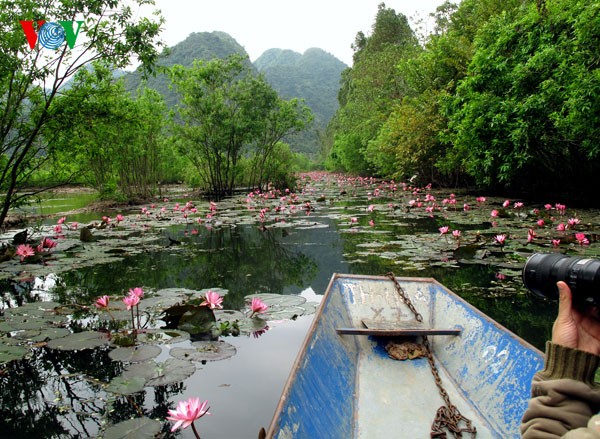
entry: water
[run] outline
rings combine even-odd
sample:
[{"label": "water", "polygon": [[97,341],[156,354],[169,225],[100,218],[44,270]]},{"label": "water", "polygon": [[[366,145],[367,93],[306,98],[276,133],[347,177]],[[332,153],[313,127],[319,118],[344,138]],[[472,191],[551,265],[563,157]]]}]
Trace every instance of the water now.
[{"label": "water", "polygon": [[[389,190],[378,196],[369,195],[375,185],[359,185],[354,196],[339,196],[340,188],[330,181],[315,181],[299,199],[299,214],[286,215],[287,227],[279,227],[273,205],[277,199],[265,201],[248,211],[244,200],[219,203],[218,216],[224,224],[198,225],[192,221],[172,221],[161,231],[159,247],[117,256],[111,261],[59,273],[44,287],[34,293],[64,303],[90,304],[101,294],[120,294],[137,285],[150,292],[166,288],[223,288],[229,290],[222,305],[229,309],[242,309],[247,294],[266,292],[285,294],[323,294],[333,273],[382,274],[392,271],[398,276],[433,277],[514,332],[541,348],[549,336],[556,305],[532,297],[522,287],[518,270],[527,252],[546,249],[553,230],[538,229],[539,244],[526,244],[521,236],[534,220],[516,216],[497,225],[490,222],[487,211],[503,200],[489,200],[486,206],[472,212],[442,208],[433,215],[403,207],[413,195]],[[144,415],[163,420],[163,437],[171,437],[171,423],[164,420],[167,410],[190,395],[210,400],[212,414],[196,422],[203,438],[256,438],[259,428],[267,427],[312,317],[305,316],[271,323],[271,329],[259,337],[223,337],[237,349],[237,354],[226,360],[198,364],[196,373],[182,383],[152,388],[125,398],[116,398],[103,390],[103,384],[120,374],[123,366],[108,359],[106,350],[69,354],[36,347],[30,359],[10,363],[0,370],[0,437],[92,437],[106,424]],[[8,292],[22,301],[29,301],[36,282],[24,283],[4,282],[5,300]],[[489,237],[509,230],[512,241],[500,250]],[[444,225],[463,231],[460,244],[437,231]],[[266,231],[257,219],[260,206],[271,205]],[[573,252],[595,252],[594,242],[588,249],[570,245],[562,249]],[[578,214],[589,214],[589,227],[595,230],[598,214],[592,211]],[[139,250],[137,240],[123,241],[121,248]],[[165,346],[156,361],[167,360],[170,346]],[[312,209],[307,216],[301,208],[305,201],[311,201]],[[474,257],[475,250],[489,252],[482,258]],[[179,437],[193,437],[190,428]],[[318,204],[315,199],[323,194],[326,201]],[[364,209],[374,202],[373,213]],[[197,203],[207,213],[207,203]]]}]

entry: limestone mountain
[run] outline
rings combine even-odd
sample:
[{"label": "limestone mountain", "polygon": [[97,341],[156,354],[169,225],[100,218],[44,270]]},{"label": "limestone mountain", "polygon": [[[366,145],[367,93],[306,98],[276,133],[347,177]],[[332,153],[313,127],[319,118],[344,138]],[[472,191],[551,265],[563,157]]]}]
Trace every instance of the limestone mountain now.
[{"label": "limestone mountain", "polygon": [[[234,54],[248,55],[244,48],[232,37],[224,32],[213,31],[215,32],[202,32],[192,33],[184,40],[172,47],[166,48],[160,56],[157,64],[161,67],[170,67],[177,64],[190,67],[195,59],[210,60],[216,58],[225,58]],[[160,92],[169,106],[173,106],[178,103],[178,96],[173,90],[169,89],[170,81],[166,74],[158,72],[155,76],[150,77],[146,81],[147,86]],[[125,77],[127,90],[135,90],[143,83],[141,73],[136,70]]]},{"label": "limestone mountain", "polygon": [[[318,153],[321,147],[320,137],[337,108],[337,94],[339,89],[341,73],[347,66],[332,55],[318,48],[312,48],[301,54],[290,50],[270,49],[263,53],[252,65],[263,75],[283,99],[302,98],[314,113],[314,123],[305,131],[285,139],[290,145],[293,151],[314,155]],[[229,34],[222,32],[200,32],[190,34],[185,40],[162,52],[157,65],[166,67],[177,64],[190,67],[195,59],[225,58],[233,54],[248,56],[244,48]],[[178,96],[173,90],[169,89],[170,81],[166,74],[158,72],[155,76],[148,78],[145,82],[147,86],[160,92],[169,106],[178,104]],[[127,90],[135,91],[143,82],[140,72],[134,71],[125,76]]]},{"label": "limestone mountain", "polygon": [[295,97],[302,98],[314,113],[314,123],[309,130],[295,135],[286,140],[291,144],[293,149],[310,155],[318,153],[321,144],[320,139],[324,133],[328,123],[335,113],[338,107],[337,95],[340,87],[341,72],[348,67],[334,56],[319,48],[312,48],[307,50],[302,54],[290,50],[278,49],[270,49],[264,52],[254,63],[258,71],[262,73],[275,90],[286,100]]}]

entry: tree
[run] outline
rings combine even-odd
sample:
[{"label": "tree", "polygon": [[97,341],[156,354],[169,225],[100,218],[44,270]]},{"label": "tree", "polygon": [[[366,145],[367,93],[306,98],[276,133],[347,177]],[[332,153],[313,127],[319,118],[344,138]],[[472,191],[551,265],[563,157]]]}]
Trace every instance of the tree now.
[{"label": "tree", "polygon": [[[16,194],[26,187],[31,178],[52,156],[52,139],[42,139],[41,132],[50,119],[50,108],[62,85],[79,70],[96,60],[109,60],[114,69],[128,66],[133,55],[148,69],[157,58],[156,41],[162,20],[154,21],[145,18],[134,19],[133,12],[129,6],[122,6],[117,0],[43,0],[36,2],[25,0],[6,0],[0,13],[0,27],[3,37],[0,42],[0,174],[0,226],[4,223],[10,208],[23,201],[35,191]],[[55,49],[49,49],[49,42],[60,43],[61,28],[64,42]],[[47,20],[51,26],[42,29],[40,20]],[[58,34],[57,40],[52,40],[52,25]],[[136,4],[151,3],[151,0],[135,0]]]},{"label": "tree", "polygon": [[275,145],[287,134],[304,128],[311,118],[309,109],[297,100],[283,101],[261,75],[253,75],[244,58],[238,55],[232,55],[226,59],[196,60],[192,67],[173,66],[169,72],[177,90],[182,96],[182,104],[178,110],[182,123],[176,129],[181,135],[179,146],[182,153],[191,161],[204,182],[219,196],[231,194],[235,186],[240,159],[244,153],[256,153],[256,171],[251,183],[264,181],[264,166]]},{"label": "tree", "polygon": [[165,127],[166,107],[158,92],[142,87],[135,98],[126,91],[122,80],[115,80],[109,66],[94,62],[93,70],[83,69],[78,72],[70,88],[55,99],[50,109],[51,119],[45,126],[45,135],[53,138],[55,163],[68,164],[86,183],[98,189],[103,196],[112,197],[119,195],[129,200],[146,199],[155,194],[156,186],[161,177],[163,132]]},{"label": "tree", "polygon": [[555,0],[539,11],[535,4],[528,4],[517,18],[505,14],[495,17],[478,35],[475,54],[469,68],[469,73],[459,86],[451,107],[450,125],[455,157],[480,184],[490,187],[536,190],[540,193],[555,193],[569,188],[580,194],[595,187],[600,173],[598,139],[600,135],[600,78],[598,64],[600,49],[596,42],[600,36],[600,5],[576,0]]},{"label": "tree", "polygon": [[367,37],[362,32],[358,32],[354,45],[354,66],[343,73],[341,88],[338,98],[340,107],[330,124],[327,135],[330,142],[330,158],[332,165],[354,173],[378,172],[377,165],[379,161],[366,153],[368,143],[377,136],[379,131],[394,107],[394,102],[403,98],[406,94],[407,90],[402,78],[398,75],[397,64],[403,59],[412,57],[420,51],[417,39],[410,27],[407,18],[402,14],[397,14],[393,9],[387,8],[383,3],[379,5],[371,35]]}]

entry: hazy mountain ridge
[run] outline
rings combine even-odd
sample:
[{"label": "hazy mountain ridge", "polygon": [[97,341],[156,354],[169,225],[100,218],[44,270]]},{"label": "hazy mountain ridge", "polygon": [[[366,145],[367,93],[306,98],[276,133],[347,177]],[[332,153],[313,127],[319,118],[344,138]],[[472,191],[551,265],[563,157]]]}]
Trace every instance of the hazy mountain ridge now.
[{"label": "hazy mountain ridge", "polygon": [[[311,108],[314,114],[314,122],[307,131],[286,139],[294,151],[302,152],[313,155],[320,150],[319,135],[323,133],[330,119],[334,115],[338,105],[337,100],[341,73],[347,66],[332,55],[319,48],[310,48],[302,54],[290,50],[278,49],[268,49],[252,65],[262,74],[283,99],[300,98]],[[215,31],[192,33],[186,39],[172,47],[164,50],[159,59],[158,66],[169,67],[176,64],[190,67],[195,59],[225,58],[233,54],[248,55],[244,48],[232,37],[228,33]],[[170,107],[177,104],[178,98],[175,92],[169,89],[170,80],[163,72],[146,80],[146,85],[160,92]],[[135,71],[125,76],[127,89],[132,91],[138,88],[142,83],[141,73]]]}]

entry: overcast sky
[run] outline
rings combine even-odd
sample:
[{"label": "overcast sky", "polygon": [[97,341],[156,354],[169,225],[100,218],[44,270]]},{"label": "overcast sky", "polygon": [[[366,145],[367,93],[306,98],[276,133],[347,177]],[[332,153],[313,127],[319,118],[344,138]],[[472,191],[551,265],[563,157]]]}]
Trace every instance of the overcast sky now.
[{"label": "overcast sky", "polygon": [[[156,7],[161,10],[166,21],[161,39],[170,47],[183,40],[192,32],[202,32],[223,31],[235,38],[238,43],[246,49],[252,62],[266,50],[272,48],[290,49],[302,53],[308,48],[318,47],[332,54],[350,66],[352,62],[352,51],[351,46],[358,31],[369,34],[379,5],[383,0],[156,0]],[[425,18],[445,1],[441,0],[386,0],[386,6],[404,14],[409,18],[416,15]],[[145,15],[146,10],[140,12]]]}]

